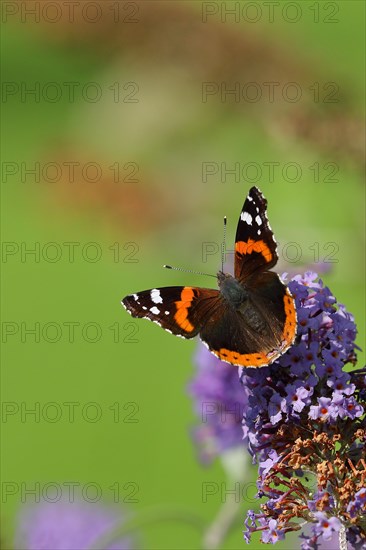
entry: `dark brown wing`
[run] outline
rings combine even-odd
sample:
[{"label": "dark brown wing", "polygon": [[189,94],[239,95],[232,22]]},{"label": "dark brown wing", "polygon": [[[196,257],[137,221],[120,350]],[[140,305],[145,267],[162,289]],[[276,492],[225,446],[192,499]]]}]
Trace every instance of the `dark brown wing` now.
[{"label": "dark brown wing", "polygon": [[286,287],[275,273],[267,272],[255,276],[255,284],[252,288],[249,280],[248,285],[249,299],[237,310],[224,301],[221,305],[221,315],[211,317],[200,332],[201,339],[207,345],[208,349],[222,360],[235,365],[246,367],[263,367],[270,364],[287,350],[293,342],[296,334],[296,312],[293,298]]},{"label": "dark brown wing", "polygon": [[297,318],[295,301],[288,288],[282,281],[278,274],[271,272],[264,272],[254,276],[246,282],[246,286],[251,295],[251,299],[260,313],[266,320],[267,324],[271,326],[273,334],[279,346],[280,354],[284,353],[293,343],[296,337],[297,325]]},{"label": "dark brown wing", "polygon": [[235,241],[235,277],[242,281],[250,277],[253,273],[268,270],[274,266],[277,262],[278,258],[276,250],[277,246],[266,215],[267,205],[267,201],[257,187],[252,187],[249,192],[244,204],[238,223]]},{"label": "dark brown wing", "polygon": [[186,338],[192,338],[197,335],[203,326],[217,308],[217,304],[221,301],[220,294],[218,290],[195,287],[184,286],[176,286],[151,289],[127,296],[122,300],[122,304],[131,315],[135,317],[144,318],[154,322],[167,331],[179,336]]}]

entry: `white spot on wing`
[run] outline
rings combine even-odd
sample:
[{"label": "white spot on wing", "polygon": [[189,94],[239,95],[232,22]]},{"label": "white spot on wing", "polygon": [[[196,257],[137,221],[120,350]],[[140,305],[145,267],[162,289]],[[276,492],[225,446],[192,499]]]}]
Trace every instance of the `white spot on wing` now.
[{"label": "white spot on wing", "polygon": [[255,220],[258,225],[262,225],[262,220],[258,214],[255,219]]},{"label": "white spot on wing", "polygon": [[252,216],[247,212],[242,212],[241,216],[241,220],[245,222],[249,225],[253,224],[252,223]]},{"label": "white spot on wing", "polygon": [[134,294],[132,295],[136,302],[137,300],[138,302],[138,295],[136,294]]},{"label": "white spot on wing", "polygon": [[150,293],[151,299],[155,304],[162,303],[163,301],[162,296],[161,298],[160,291],[157,289],[152,289]]},{"label": "white spot on wing", "polygon": [[160,311],[156,306],[154,306],[150,308],[150,310],[153,314],[157,315],[161,312]]}]

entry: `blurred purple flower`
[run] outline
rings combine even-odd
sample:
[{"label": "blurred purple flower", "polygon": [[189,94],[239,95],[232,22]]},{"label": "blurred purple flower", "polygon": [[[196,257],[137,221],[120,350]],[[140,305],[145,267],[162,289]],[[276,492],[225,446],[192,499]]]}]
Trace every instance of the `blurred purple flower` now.
[{"label": "blurred purple flower", "polygon": [[[59,502],[37,504],[33,506],[27,506],[21,510],[14,545],[17,550],[89,550],[101,539],[114,531],[121,523],[123,517],[120,509],[116,507],[104,507],[94,503],[57,501]],[[120,538],[102,548],[106,550],[129,550],[134,547],[130,538]]]},{"label": "blurred purple flower", "polygon": [[243,445],[243,436],[242,421],[244,410],[247,405],[247,393],[240,381],[237,369],[221,361],[208,351],[206,347],[200,343],[195,360],[197,367],[197,372],[188,389],[194,399],[195,409],[202,424],[194,428],[193,436],[199,448],[201,460],[206,463],[231,448]]}]

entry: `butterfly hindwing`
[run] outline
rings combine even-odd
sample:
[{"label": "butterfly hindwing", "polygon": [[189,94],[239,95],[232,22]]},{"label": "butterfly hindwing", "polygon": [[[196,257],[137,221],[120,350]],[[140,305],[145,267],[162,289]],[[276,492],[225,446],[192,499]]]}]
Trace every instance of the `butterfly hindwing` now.
[{"label": "butterfly hindwing", "polygon": [[266,215],[267,204],[266,200],[258,188],[252,187],[249,192],[242,209],[237,228],[235,243],[235,277],[240,280],[244,280],[254,273],[271,269],[277,262],[278,258],[276,250],[277,246]]},{"label": "butterfly hindwing", "polygon": [[246,367],[262,367],[271,363],[286,351],[293,342],[296,331],[296,313],[293,299],[287,288],[276,274],[272,272],[264,272],[252,278],[254,280],[248,282],[248,298],[239,309],[234,309],[224,302],[220,307],[220,315],[216,317],[214,323],[207,323],[200,332],[200,337],[207,346],[209,350],[223,361],[236,365]]},{"label": "butterfly hindwing", "polygon": [[293,344],[296,335],[297,319],[295,301],[288,288],[283,282],[278,274],[271,272],[263,272],[256,275],[247,281],[247,286],[252,302],[261,315],[266,321],[268,328],[268,332],[277,344],[277,348],[281,354]]},{"label": "butterfly hindwing", "polygon": [[151,320],[169,332],[185,338],[192,338],[197,335],[205,322],[221,300],[218,290],[201,288],[188,286],[175,286],[169,287],[157,288],[140,292],[127,296],[122,300],[122,304],[132,316]]}]

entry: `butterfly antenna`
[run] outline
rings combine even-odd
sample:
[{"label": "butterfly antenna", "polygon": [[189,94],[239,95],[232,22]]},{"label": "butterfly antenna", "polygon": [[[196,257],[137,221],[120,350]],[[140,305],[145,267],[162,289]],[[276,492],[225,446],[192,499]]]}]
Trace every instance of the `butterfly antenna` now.
[{"label": "butterfly antenna", "polygon": [[226,248],[225,246],[226,240],[226,234],[227,218],[228,217],[224,216],[224,230],[223,234],[222,251],[222,268],[221,270],[223,273],[224,265],[225,252]]},{"label": "butterfly antenna", "polygon": [[205,273],[183,268],[171,266],[169,265],[163,265],[164,268],[169,269],[186,272],[194,274],[203,275],[216,278],[218,277],[215,275]]}]

